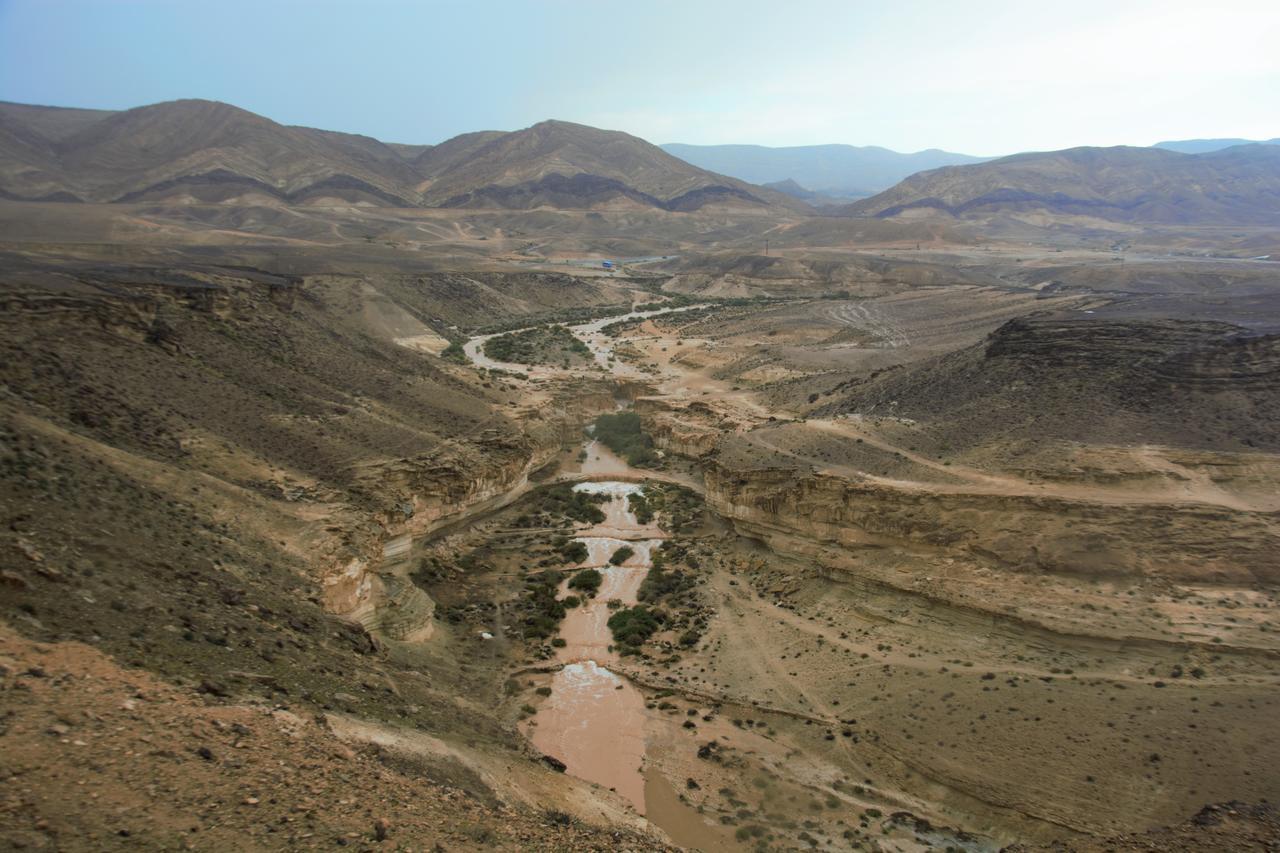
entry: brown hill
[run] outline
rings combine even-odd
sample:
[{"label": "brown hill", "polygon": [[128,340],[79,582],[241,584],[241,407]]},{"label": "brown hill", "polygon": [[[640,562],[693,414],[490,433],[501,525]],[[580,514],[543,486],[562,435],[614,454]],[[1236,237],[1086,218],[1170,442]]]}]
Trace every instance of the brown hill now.
[{"label": "brown hill", "polygon": [[[711,203],[762,208],[772,204],[794,207],[796,202],[782,194],[699,169],[634,136],[561,121],[546,121],[523,130],[498,136],[468,151],[466,158],[433,180],[425,196],[436,204],[451,207],[491,207],[514,208],[587,206],[619,202],[675,210],[694,210]],[[423,156],[428,165],[442,155],[434,149]]]},{"label": "brown hill", "polygon": [[[290,202],[304,201],[317,195],[338,195],[350,201],[374,199],[386,204],[409,205],[416,200],[403,189],[416,177],[411,167],[393,150],[369,138],[284,126],[227,104],[196,100],[184,100],[133,109],[82,121],[76,131],[53,138],[40,130],[57,122],[58,108],[43,108],[39,114],[6,104],[0,110],[0,120],[28,145],[24,153],[0,141],[0,191],[12,199],[53,198],[102,202],[120,202],[162,197],[189,196],[202,201],[219,201],[248,194],[263,195]],[[20,160],[14,153],[29,154]]]},{"label": "brown hill", "polygon": [[815,411],[823,416],[905,417],[933,425],[943,445],[961,449],[985,443],[1058,441],[1121,444],[1139,439],[1164,445],[1229,451],[1272,450],[1280,446],[1280,335],[1219,322],[1118,317],[1099,318],[1065,314],[1012,319],[989,335],[986,342],[913,365],[877,372],[832,389],[833,400]]},{"label": "brown hill", "polygon": [[980,164],[949,167],[918,173],[886,191],[841,209],[847,214],[885,218],[922,211],[969,219],[1014,213],[1044,213],[1067,216],[1083,216],[1123,222],[1166,224],[1268,224],[1280,222],[1280,146],[1248,145],[1195,155],[1151,148],[1077,148],[1060,151],[1019,154]]},{"label": "brown hill", "polygon": [[115,112],[0,104],[0,197],[21,200],[112,202],[164,200],[220,202],[249,197],[291,204],[335,201],[398,207],[429,206],[503,208],[633,206],[685,212],[706,207],[805,209],[803,204],[780,193],[698,169],[631,135],[551,120],[520,131],[468,133],[435,146],[389,145],[365,136],[283,125],[227,104],[198,100],[182,100]]}]

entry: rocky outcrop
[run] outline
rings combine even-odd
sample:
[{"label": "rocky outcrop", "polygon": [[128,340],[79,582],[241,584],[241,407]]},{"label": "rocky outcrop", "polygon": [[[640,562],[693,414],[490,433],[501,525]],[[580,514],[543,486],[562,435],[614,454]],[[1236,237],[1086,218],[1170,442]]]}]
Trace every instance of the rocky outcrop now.
[{"label": "rocky outcrop", "polygon": [[385,508],[375,513],[362,546],[342,549],[342,558],[331,559],[323,572],[326,608],[392,639],[413,642],[431,637],[435,603],[406,577],[413,567],[410,557],[414,542],[466,519],[505,506],[530,488],[530,476],[551,463],[565,446],[578,440],[586,424],[597,414],[616,408],[611,387],[577,388],[582,394],[549,410],[524,412],[523,430],[513,435],[494,429],[483,431],[471,442],[452,442],[420,457],[408,457],[370,467],[361,474],[360,490]]},{"label": "rocky outcrop", "polygon": [[1251,334],[1230,324],[1168,320],[1154,321],[1100,321],[1091,319],[1019,318],[1003,325],[989,336],[985,349],[985,358],[1020,361],[1029,369],[1064,368],[1090,372],[1119,368],[1134,373],[1132,379],[1202,390],[1259,390],[1275,387],[1280,380],[1280,334]]},{"label": "rocky outcrop", "polygon": [[1038,441],[1050,438],[1096,444],[1156,443],[1169,446],[1237,451],[1280,447],[1280,333],[1263,333],[1217,322],[1047,315],[1013,319],[991,333],[985,342],[895,371],[854,381],[838,400],[815,412],[825,416],[843,413],[904,416],[936,425],[956,448],[1009,439]]},{"label": "rocky outcrop", "polygon": [[824,545],[850,549],[894,547],[944,554],[963,554],[1006,570],[1099,576],[1156,576],[1191,581],[1274,582],[1280,579],[1280,519],[1273,513],[1250,513],[1198,505],[1149,504],[1121,505],[1032,496],[943,493],[905,490],[788,469],[764,469],[734,472],[711,463],[704,472],[709,505],[745,533],[768,540],[773,533],[802,537]]},{"label": "rocky outcrop", "polygon": [[732,415],[717,410],[702,401],[686,404],[676,403],[657,397],[640,397],[635,400],[634,409],[641,417],[645,431],[653,438],[655,445],[667,453],[697,460],[707,456],[713,452],[719,440],[726,434],[744,429],[750,425],[744,421],[735,420]]}]

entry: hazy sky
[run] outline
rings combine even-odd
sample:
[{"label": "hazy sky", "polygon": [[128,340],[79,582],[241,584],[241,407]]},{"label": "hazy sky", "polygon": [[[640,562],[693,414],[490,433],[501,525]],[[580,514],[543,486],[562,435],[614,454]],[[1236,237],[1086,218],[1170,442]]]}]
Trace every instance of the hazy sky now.
[{"label": "hazy sky", "polygon": [[655,142],[794,144],[877,144],[905,151],[936,147],[982,155],[1083,145],[1148,144],[1164,139],[1209,136],[1280,137],[1280,2],[1124,2],[982,2],[856,2],[852,0],[708,0],[395,2],[391,0],[0,0],[0,100],[120,109],[185,96],[227,101],[281,122],[363,133],[389,141],[434,142],[471,129],[517,129],[550,117],[628,131]]}]

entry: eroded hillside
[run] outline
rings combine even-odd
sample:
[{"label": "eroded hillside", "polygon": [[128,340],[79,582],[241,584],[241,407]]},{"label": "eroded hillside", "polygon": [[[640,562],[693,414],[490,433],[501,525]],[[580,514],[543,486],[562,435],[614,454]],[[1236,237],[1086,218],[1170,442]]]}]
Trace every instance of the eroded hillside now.
[{"label": "eroded hillside", "polygon": [[[33,206],[33,219],[16,216],[3,276],[3,664],[12,797],[2,824],[6,842],[63,849],[386,846],[462,849],[999,849],[1006,844],[1089,846],[1185,836],[1266,837],[1272,817],[1254,804],[1189,833],[1180,824],[1207,804],[1274,800],[1280,749],[1271,732],[1277,694],[1276,558],[1280,525],[1275,330],[1214,295],[1227,288],[1265,309],[1275,297],[1261,271],[1228,261],[1171,277],[1167,260],[1125,273],[1092,255],[862,251],[755,253],[743,221],[700,219],[709,235],[685,256],[660,251],[673,219],[536,212],[517,218],[476,211],[443,218],[307,216],[303,225],[236,208],[80,210]],[[573,252],[617,240],[642,248],[614,274]],[[55,245],[31,239],[52,223],[71,224],[84,241]],[[130,227],[137,240],[114,246],[104,236]]]}]

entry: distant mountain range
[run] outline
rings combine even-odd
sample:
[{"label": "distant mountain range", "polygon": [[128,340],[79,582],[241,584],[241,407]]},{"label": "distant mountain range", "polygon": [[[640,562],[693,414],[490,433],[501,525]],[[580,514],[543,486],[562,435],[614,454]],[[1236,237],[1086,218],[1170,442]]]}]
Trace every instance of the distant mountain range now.
[{"label": "distant mountain range", "polygon": [[847,203],[848,199],[822,193],[805,188],[791,178],[785,180],[766,183],[762,186],[787,194],[817,207],[839,205]]},{"label": "distant mountain range", "polygon": [[470,132],[436,145],[387,144],[366,136],[284,125],[230,105],[202,100],[181,100],[116,112],[0,103],[0,198],[23,201],[123,203],[158,201],[196,203],[509,209],[713,210],[811,214],[820,206],[826,215],[888,218],[941,216],[968,219],[1048,214],[1136,223],[1229,224],[1280,223],[1280,144],[1231,145],[1238,140],[1186,140],[1149,147],[1082,148],[1021,154],[990,160],[933,150],[904,155],[883,148],[834,145],[795,147],[654,145],[628,134],[559,121],[545,121],[523,130]]},{"label": "distant mountain range", "polygon": [[1162,224],[1280,224],[1280,145],[1249,144],[1198,154],[1187,154],[1163,148],[1084,148],[1020,154],[974,165],[948,167],[916,174],[886,191],[837,211],[860,216],[889,217],[939,215],[972,219],[1025,214],[1083,217],[1123,222]]},{"label": "distant mountain range", "polygon": [[204,202],[250,199],[258,203],[505,208],[509,209],[622,207],[690,211],[710,206],[726,209],[809,209],[794,197],[695,167],[634,136],[550,120],[520,131],[468,133],[437,145],[390,145],[365,136],[283,125],[231,105],[203,100],[181,100],[116,112],[0,103],[0,198],[76,202],[130,202],[161,199]]},{"label": "distant mountain range", "polygon": [[806,190],[837,198],[862,198],[888,188],[916,172],[952,165],[977,163],[990,159],[932,149],[913,153],[901,153],[877,146],[862,147],[838,144],[788,147],[769,147],[754,145],[690,145],[673,143],[662,145],[663,150],[697,166],[759,184],[771,184],[792,180]]},{"label": "distant mountain range", "polygon": [[1267,140],[1252,140],[1233,138],[1223,138],[1221,139],[1196,139],[1158,142],[1152,147],[1192,154],[1207,153],[1234,146],[1252,144],[1280,144],[1280,137]]}]

